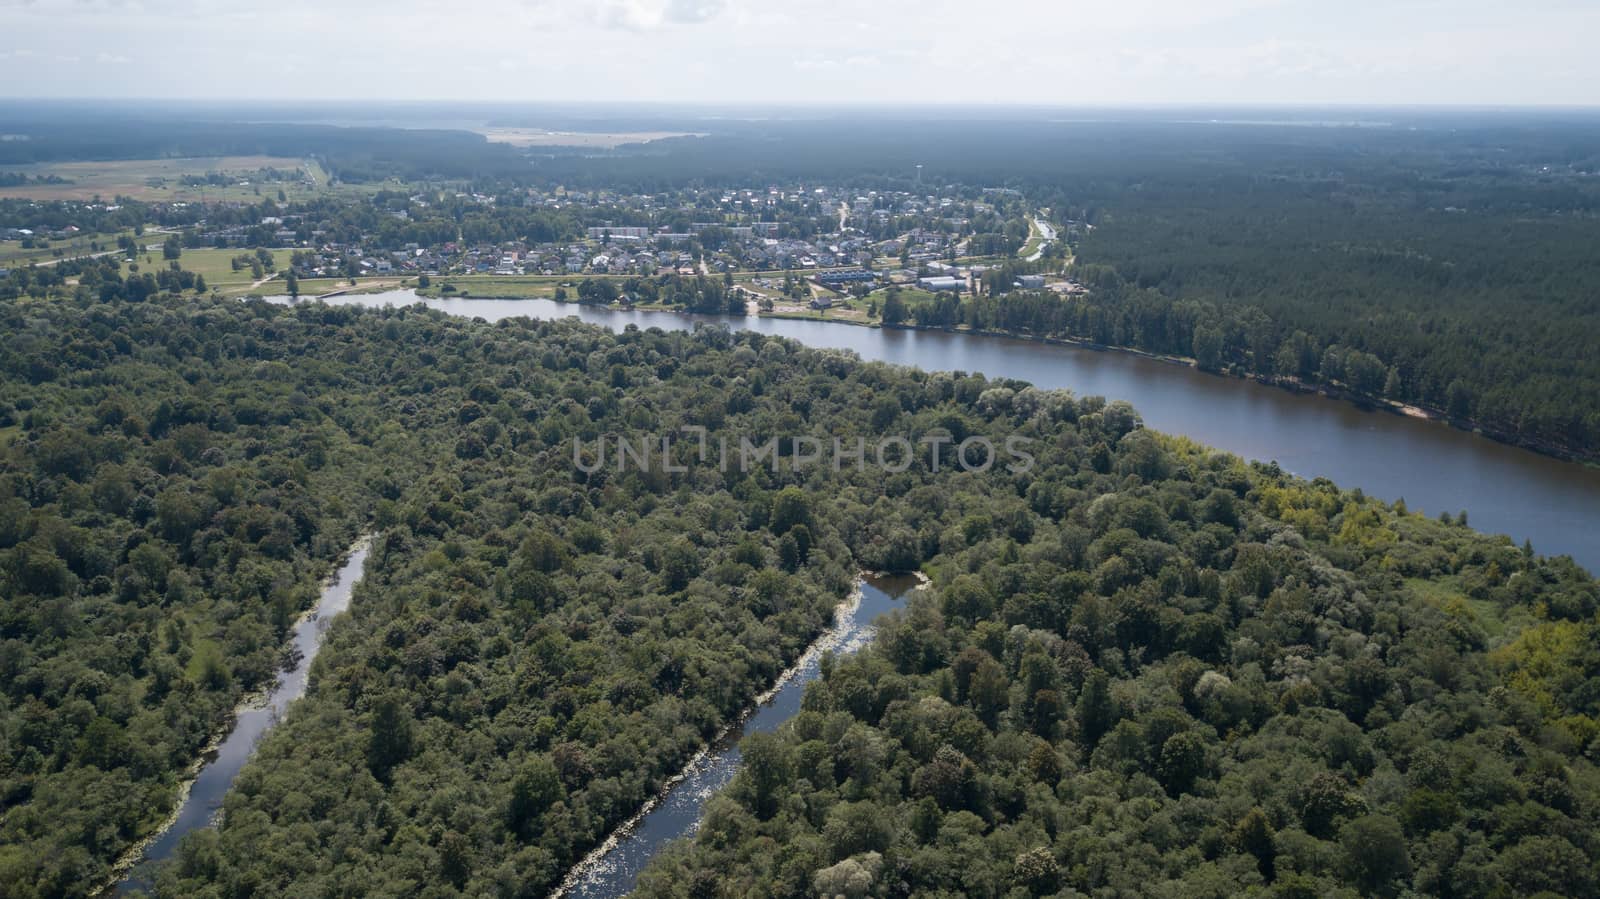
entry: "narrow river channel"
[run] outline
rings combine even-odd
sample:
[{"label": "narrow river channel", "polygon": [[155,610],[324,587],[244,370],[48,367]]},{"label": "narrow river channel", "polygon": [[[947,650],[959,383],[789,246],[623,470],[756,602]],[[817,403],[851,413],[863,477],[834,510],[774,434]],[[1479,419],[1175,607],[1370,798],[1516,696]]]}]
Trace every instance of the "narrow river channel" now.
[{"label": "narrow river channel", "polygon": [[610,841],[581,862],[554,895],[585,899],[613,899],[630,893],[650,858],[670,841],[692,835],[698,827],[704,802],[730,781],[742,763],[737,741],[751,733],[773,731],[799,712],[806,685],[819,677],[823,651],[848,654],[867,644],[875,633],[873,622],[896,607],[919,582],[912,575],[864,578],[857,597],[838,611],[834,627],[812,646],[768,699],[758,705],[751,715],[695,760],[644,815],[615,833]]},{"label": "narrow river channel", "polygon": [[332,620],[348,609],[354,587],[361,578],[370,547],[370,537],[364,537],[351,547],[344,562],[325,582],[316,606],[293,627],[292,642],[297,652],[293,667],[280,671],[272,689],[259,701],[239,710],[232,730],[208,756],[170,824],[146,845],[139,860],[108,893],[121,897],[137,890],[149,890],[156,865],[171,856],[185,835],[212,822],[230,786],[252,753],[258,739],[277,723],[290,704],[305,693],[309,669],[321,646],[323,635]]},{"label": "narrow river channel", "polygon": [[[1213,375],[1134,354],[995,337],[944,332],[870,328],[824,321],[637,311],[559,303],[545,299],[511,300],[442,299],[420,301],[447,313],[493,320],[514,316],[547,319],[573,317],[618,331],[627,326],[687,329],[705,321],[795,339],[810,346],[852,350],[865,359],[908,365],[928,370],[958,370],[1027,381],[1042,388],[1066,388],[1081,396],[1097,395],[1132,403],[1150,428],[1183,435],[1249,459],[1276,462],[1295,475],[1324,478],[1387,500],[1405,499],[1410,508],[1430,513],[1467,511],[1473,528],[1531,541],[1538,553],[1569,554],[1591,571],[1600,571],[1600,469],[1561,461],[1434,422],[1358,407],[1351,403]],[[328,304],[369,306],[404,305],[419,302],[413,291],[329,298]]]}]

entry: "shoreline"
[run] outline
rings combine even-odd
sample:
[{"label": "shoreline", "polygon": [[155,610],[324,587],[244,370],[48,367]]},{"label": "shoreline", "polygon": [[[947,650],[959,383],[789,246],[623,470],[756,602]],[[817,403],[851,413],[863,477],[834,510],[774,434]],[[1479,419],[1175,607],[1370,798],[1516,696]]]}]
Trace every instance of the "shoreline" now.
[{"label": "shoreline", "polygon": [[[845,637],[845,623],[863,599],[863,584],[867,579],[886,576],[890,573],[861,571],[851,591],[834,609],[834,620],[807,647],[805,651],[760,694],[753,698],[741,712],[727,723],[692,755],[689,760],[630,816],[613,828],[604,840],[582,856],[548,895],[546,899],[560,899],[579,885],[591,870],[635,832],[644,819],[660,805],[676,786],[704,768],[714,753],[727,746],[729,737],[748,722],[760,708],[768,703],[814,659],[838,647]],[[907,593],[928,588],[932,581],[922,571],[910,572],[919,583]]]},{"label": "shoreline", "polygon": [[[808,312],[756,312],[745,317],[837,324],[874,329],[939,332],[962,335],[1020,340],[1036,343],[1134,355],[1153,361],[1191,368],[1208,375],[1244,380],[1298,394],[1315,394],[1365,410],[1385,412],[1419,420],[1436,422],[1501,444],[1592,469],[1600,469],[1600,451],[1585,453],[1535,438],[1522,436],[1477,421],[1452,418],[1440,410],[1429,406],[1363,395],[1336,384],[1321,384],[1248,373],[1207,371],[1197,367],[1194,358],[1154,352],[1136,347],[1100,343],[1080,338],[1045,336],[1019,332],[908,324],[886,325],[879,321],[865,321]],[[424,295],[414,287],[401,286],[345,292],[349,293],[379,293],[391,290],[410,290],[419,302],[436,299],[454,299],[505,302],[536,300],[613,311],[666,312],[687,315],[704,315],[730,319],[737,318],[723,313],[696,313],[679,308],[640,303],[631,306],[591,304],[534,296],[501,296],[454,293],[447,296]],[[301,297],[303,303],[315,300],[311,297]]]},{"label": "shoreline", "polygon": [[[1456,419],[1433,407],[1361,394],[1336,384],[1323,384],[1254,374],[1200,369],[1193,358],[1151,351],[1136,347],[1100,343],[1080,338],[1047,336],[1011,331],[905,324],[893,325],[818,314],[762,311],[755,314],[758,318],[819,322],[880,329],[939,332],[953,334],[1018,340],[1097,351],[1128,354],[1163,363],[1192,368],[1207,375],[1248,381],[1298,394],[1313,394],[1366,409],[1444,424],[1457,430],[1475,434],[1502,444],[1591,468],[1600,468],[1600,453],[1586,454],[1538,439],[1521,436],[1472,420]],[[646,306],[635,306],[639,311],[679,311]],[[476,296],[474,299],[512,299]]]},{"label": "shoreline", "polygon": [[[275,670],[272,683],[241,695],[218,730],[211,736],[187,768],[183,770],[172,809],[159,826],[124,850],[110,867],[107,881],[90,895],[101,898],[113,896],[123,879],[146,860],[145,854],[154,843],[167,834],[176,823],[202,771],[234,731],[241,713],[258,710],[268,702],[277,683],[277,675],[285,670],[292,670],[296,661]],[[333,586],[333,581],[339,570],[359,550],[371,547],[376,535],[368,532],[360,537],[331,562],[329,572],[320,579],[318,601],[297,615],[289,628],[291,639],[285,639],[284,648],[292,646],[292,632],[319,614],[322,596]]]}]

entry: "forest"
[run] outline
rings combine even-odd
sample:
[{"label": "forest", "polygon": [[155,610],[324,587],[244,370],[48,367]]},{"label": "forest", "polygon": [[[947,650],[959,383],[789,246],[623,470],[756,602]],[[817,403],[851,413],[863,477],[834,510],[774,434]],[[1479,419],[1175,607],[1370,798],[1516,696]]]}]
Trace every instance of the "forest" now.
[{"label": "forest", "polygon": [[1428,519],[1320,481],[1304,482],[1264,465],[1247,466],[1185,441],[1132,430],[1112,444],[1081,417],[1026,493],[1028,526],[1020,531],[959,494],[927,524],[924,551],[934,586],[883,624],[868,650],[828,667],[784,730],[744,741],[745,769],[707,807],[697,836],[655,857],[637,892],[641,897],[738,896],[1581,896],[1596,892],[1596,653],[1595,585],[1570,565],[1471,532],[1458,521]]},{"label": "forest", "polygon": [[1100,286],[1095,299],[1077,311],[1079,332],[1158,352],[1194,356],[1201,367],[1342,388],[1355,395],[1420,405],[1511,440],[1569,456],[1600,459],[1600,307],[1600,266],[1591,249],[1600,238],[1593,186],[1577,176],[1538,178],[1513,172],[1471,171],[1398,182],[1332,176],[1301,181],[1267,178],[1230,179],[1190,187],[1171,182],[1118,197],[1077,247],[1076,275]]},{"label": "forest", "polygon": [[[710,806],[699,837],[658,859],[640,885],[649,896],[1170,895],[1584,895],[1597,889],[1600,590],[1575,564],[1319,481],[1308,482],[1145,429],[1129,405],[973,375],[906,370],[745,332],[605,331],[571,322],[468,321],[417,308],[370,310],[184,297],[87,263],[50,299],[0,299],[0,610],[0,882],[7,897],[80,896],[171,807],[179,775],[240,695],[270,676],[288,620],[311,602],[317,578],[358,532],[377,534],[351,613],[334,622],[306,695],[265,738],[226,799],[220,827],[194,832],[155,879],[159,896],[541,896],[804,650],[862,570],[925,571],[933,581],[861,656],[829,662],[798,717],[778,735],[746,741],[747,770]],[[574,439],[673,433],[686,426],[729,437],[1025,436],[1035,441],[1033,470],[973,472],[923,459],[901,473],[828,466],[727,469],[698,464],[693,441],[675,444],[679,465],[585,472],[573,463]]]},{"label": "forest", "polygon": [[523,155],[468,131],[361,126],[343,127],[266,119],[240,121],[238,110],[210,111],[187,105],[109,104],[93,101],[52,102],[0,101],[0,120],[8,133],[26,138],[0,140],[0,166],[50,162],[239,156],[255,155],[316,157],[331,176],[350,183],[379,182],[389,179],[516,177],[529,168]]}]

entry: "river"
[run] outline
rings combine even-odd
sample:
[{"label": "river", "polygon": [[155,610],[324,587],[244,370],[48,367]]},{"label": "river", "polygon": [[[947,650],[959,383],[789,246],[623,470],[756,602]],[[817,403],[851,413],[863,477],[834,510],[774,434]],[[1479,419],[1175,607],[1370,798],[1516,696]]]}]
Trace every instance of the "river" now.
[{"label": "river", "polygon": [[613,838],[576,867],[555,895],[581,899],[611,899],[630,893],[647,863],[667,842],[694,834],[698,828],[704,803],[731,780],[742,762],[737,742],[747,734],[773,731],[800,711],[805,686],[819,677],[823,651],[848,654],[869,643],[875,632],[872,622],[898,606],[902,598],[919,583],[914,576],[867,577],[860,583],[857,595],[837,613],[834,627],[813,645],[768,698],[757,705],[753,713],[692,763],[656,803],[640,818],[613,834]]},{"label": "river", "polygon": [[323,635],[331,620],[348,609],[355,584],[360,580],[370,547],[370,537],[364,537],[352,547],[342,565],[326,580],[315,608],[299,620],[291,632],[296,654],[294,666],[280,671],[272,688],[260,702],[252,703],[238,712],[232,731],[209,753],[175,815],[164,830],[148,842],[139,861],[115,885],[112,894],[120,897],[136,890],[150,890],[155,865],[171,856],[185,835],[212,822],[236,776],[252,754],[258,739],[279,721],[291,702],[305,693],[309,669],[322,644]]},{"label": "river", "polygon": [[[871,328],[819,320],[719,316],[582,306],[546,300],[438,299],[424,302],[447,313],[493,320],[517,315],[546,319],[572,316],[616,330],[631,325],[679,330],[706,321],[791,338],[811,346],[852,350],[863,358],[936,370],[958,370],[1027,381],[1043,388],[1068,388],[1080,396],[1096,395],[1132,402],[1150,428],[1183,435],[1252,460],[1275,461],[1292,473],[1309,478],[1320,476],[1387,500],[1405,499],[1410,509],[1430,513],[1467,511],[1473,528],[1531,542],[1541,554],[1569,554],[1590,571],[1600,571],[1600,469],[1558,460],[1432,421],[1411,418],[1313,394],[1299,394],[1246,380],[1223,377],[1136,354],[997,337],[942,332]],[[419,302],[413,291],[332,297],[329,304],[376,306]]]}]

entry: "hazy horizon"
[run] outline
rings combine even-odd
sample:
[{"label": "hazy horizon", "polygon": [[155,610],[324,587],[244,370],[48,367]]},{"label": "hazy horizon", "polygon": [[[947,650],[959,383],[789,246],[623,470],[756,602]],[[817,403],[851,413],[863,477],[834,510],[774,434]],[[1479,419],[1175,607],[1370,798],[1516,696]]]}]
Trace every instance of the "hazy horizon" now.
[{"label": "hazy horizon", "polygon": [[855,5],[799,0],[777,7],[740,0],[479,0],[464,6],[431,0],[379,4],[358,0],[282,0],[269,8],[235,0],[0,0],[0,89],[12,98],[255,101],[336,97],[341,101],[660,103],[720,105],[849,106],[892,104],[1072,108],[1346,107],[1567,108],[1600,104],[1600,60],[1587,45],[1600,27],[1600,10],[1569,0],[1546,0],[1521,7],[1428,0],[1329,8],[1296,0],[1230,0],[1203,6],[1164,0],[1064,3],[1004,0],[975,9],[946,0]]}]

